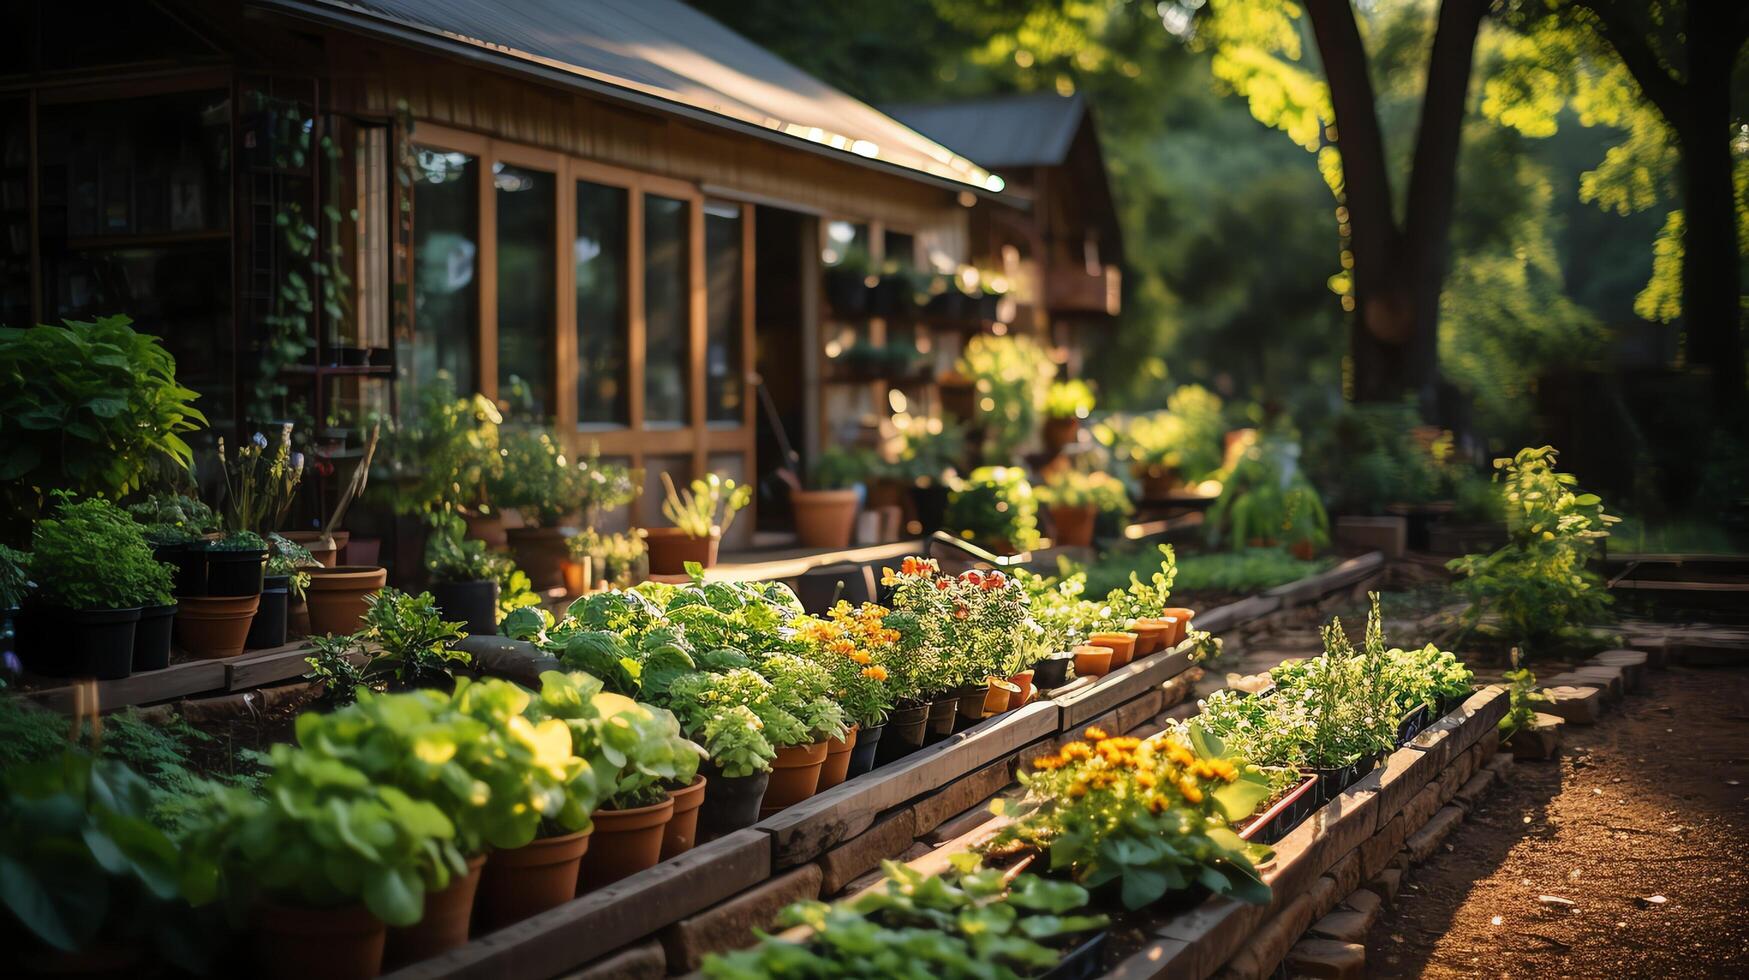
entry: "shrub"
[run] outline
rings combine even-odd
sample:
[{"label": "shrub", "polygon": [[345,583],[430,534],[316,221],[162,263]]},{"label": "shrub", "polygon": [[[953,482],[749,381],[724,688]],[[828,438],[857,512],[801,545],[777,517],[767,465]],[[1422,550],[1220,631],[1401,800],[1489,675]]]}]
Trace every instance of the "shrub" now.
[{"label": "shrub", "polygon": [[1095,428],[1096,437],[1112,449],[1118,458],[1127,461],[1140,471],[1172,469],[1186,482],[1200,482],[1216,472],[1222,466],[1225,423],[1222,401],[1217,395],[1198,385],[1182,385],[1169,397],[1165,411],[1110,418]]},{"label": "shrub", "polygon": [[211,508],[197,498],[177,494],[159,493],[128,506],[127,510],[134,520],[144,527],[147,540],[152,545],[175,545],[201,540],[205,534],[218,530],[218,521]]},{"label": "shrub", "polygon": [[77,610],[112,609],[171,604],[172,568],[156,561],[140,527],[117,506],[102,498],[75,500],[65,493],[58,494],[53,517],[38,521],[34,530],[31,569],[37,585],[36,597],[45,605]]},{"label": "shrub", "polygon": [[156,337],[133,330],[126,316],[111,316],[92,323],[68,321],[62,326],[0,329],[0,501],[16,521],[33,520],[54,490],[66,490],[82,496],[120,497],[145,485],[160,468],[190,469],[194,455],[181,435],[206,424],[205,416],[191,405],[198,395],[175,381],[175,362]]}]

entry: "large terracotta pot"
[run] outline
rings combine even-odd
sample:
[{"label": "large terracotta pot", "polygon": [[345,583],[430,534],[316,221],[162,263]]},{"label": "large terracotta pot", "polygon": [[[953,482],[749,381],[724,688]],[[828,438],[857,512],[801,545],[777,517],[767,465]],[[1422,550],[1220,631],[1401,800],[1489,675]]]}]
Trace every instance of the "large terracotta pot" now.
[{"label": "large terracotta pot", "polygon": [[593,891],[655,865],[660,859],[665,827],[672,818],[675,806],[673,798],[669,797],[657,804],[621,810],[603,809],[592,814],[594,844],[581,862],[578,893]]},{"label": "large terracotta pot", "polygon": [[264,904],[255,910],[251,929],[254,976],[278,980],[306,980],[316,976],[327,980],[369,980],[380,974],[385,950],[386,926],[361,904],[331,908],[310,908]]},{"label": "large terracotta pot", "polygon": [[527,574],[535,591],[544,591],[564,586],[563,562],[569,559],[568,540],[561,527],[522,527],[507,529],[506,535],[517,565]]},{"label": "large terracotta pot", "polygon": [[579,864],[589,847],[590,831],[538,839],[520,848],[494,851],[489,855],[479,886],[477,916],[481,923],[480,932],[493,931],[569,901],[577,894]]},{"label": "large terracotta pot", "polygon": [[411,926],[392,928],[388,932],[385,962],[392,967],[420,961],[466,944],[468,940],[473,906],[487,855],[483,854],[467,860],[467,874],[452,877],[448,886],[439,891],[428,891],[425,897],[424,913],[419,922]]},{"label": "large terracotta pot", "polygon": [[821,770],[817,792],[823,792],[844,782],[847,778],[853,751],[858,739],[858,729],[852,725],[844,739],[832,739],[827,742],[828,749],[826,760]]},{"label": "large terracotta pot", "polygon": [[645,528],[649,572],[653,575],[672,575],[685,574],[685,564],[690,561],[708,569],[716,564],[720,542],[720,533],[714,530],[709,538],[692,538],[677,528]]},{"label": "large terracotta pot", "polygon": [[791,499],[798,541],[802,547],[841,550],[849,546],[856,519],[860,494],[855,488],[827,490],[792,490]]},{"label": "large terracotta pot", "polygon": [[1090,547],[1093,542],[1098,512],[1091,504],[1078,507],[1052,506],[1048,511],[1053,530],[1053,544],[1065,547]]},{"label": "large terracotta pot", "polygon": [[568,558],[560,563],[566,595],[577,596],[591,592],[594,582],[592,557],[586,555],[579,558]]},{"label": "large terracotta pot", "polygon": [[309,568],[310,582],[306,592],[311,635],[346,635],[357,631],[368,608],[367,598],[381,590],[386,584],[387,572],[383,567],[339,565],[331,568]]},{"label": "large terracotta pot", "polygon": [[258,595],[231,597],[187,596],[179,599],[174,629],[177,645],[194,657],[208,659],[236,656],[243,652],[253,619],[259,607],[262,596]]},{"label": "large terracotta pot", "polygon": [[810,797],[817,791],[820,774],[826,759],[828,747],[824,740],[807,745],[778,748],[776,757],[772,763],[771,778],[759,812],[763,818]]},{"label": "large terracotta pot", "polygon": [[1136,635],[1135,658],[1146,656],[1165,648],[1169,637],[1174,628],[1174,622],[1158,619],[1140,618],[1130,622],[1129,631]]},{"label": "large terracotta pot", "polygon": [[1167,641],[1167,646],[1175,646],[1186,638],[1195,615],[1195,610],[1183,607],[1172,607],[1163,609],[1159,613],[1160,618],[1171,618],[1175,620],[1174,627]]},{"label": "large terracotta pot", "polygon": [[1126,632],[1104,632],[1092,634],[1089,638],[1089,644],[1110,648],[1112,652],[1110,667],[1113,670],[1126,665],[1133,659],[1137,637],[1136,633]]},{"label": "large terracotta pot", "polygon": [[673,802],[673,813],[664,830],[660,856],[663,861],[691,849],[696,844],[700,810],[706,797],[707,778],[699,773],[687,787],[671,791],[670,797]]},{"label": "large terracotta pot", "polygon": [[349,532],[336,532],[324,543],[322,531],[309,531],[284,531],[279,533],[288,540],[300,545],[310,552],[313,558],[326,567],[334,567],[338,562],[339,549],[347,542],[341,536],[349,537]]},{"label": "large terracotta pot", "polygon": [[1101,677],[1110,672],[1112,651],[1109,647],[1093,645],[1081,645],[1074,648],[1075,673],[1079,676]]}]

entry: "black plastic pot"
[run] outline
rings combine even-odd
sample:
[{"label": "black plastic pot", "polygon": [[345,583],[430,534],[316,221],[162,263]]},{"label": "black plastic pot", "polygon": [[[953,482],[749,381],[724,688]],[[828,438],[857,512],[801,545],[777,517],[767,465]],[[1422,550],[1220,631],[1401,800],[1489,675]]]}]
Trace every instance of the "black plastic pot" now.
[{"label": "black plastic pot", "polygon": [[876,766],[883,766],[909,755],[923,746],[929,710],[929,704],[894,709],[890,714],[876,753]]},{"label": "black plastic pot", "polygon": [[286,645],[288,634],[289,604],[289,575],[265,576],[261,599],[245,642],[245,649],[262,649]]},{"label": "black plastic pot", "polygon": [[1040,980],[1086,980],[1103,974],[1103,954],[1108,941],[1109,931],[1100,931],[1071,950],[1054,966],[1042,976]]},{"label": "black plastic pot", "polygon": [[18,629],[18,651],[28,669],[37,674],[54,677],[93,677],[99,679],[122,679],[131,674],[135,631],[140,619],[141,609],[79,610],[36,606],[21,611]]},{"label": "black plastic pot", "polygon": [[769,770],[744,777],[730,778],[722,775],[717,767],[707,762],[699,767],[699,771],[706,776],[708,789],[700,807],[698,832],[700,841],[713,839],[753,825],[759,819],[759,812],[770,778]]},{"label": "black plastic pot", "polygon": [[1303,820],[1317,809],[1319,802],[1318,782],[1316,776],[1307,776],[1269,809],[1244,825],[1239,831],[1241,838],[1255,843],[1272,844],[1280,840]]},{"label": "black plastic pot", "polygon": [[955,731],[962,731],[983,720],[986,696],[989,690],[987,685],[979,684],[967,684],[955,689],[954,693],[958,696],[957,716],[955,724]]},{"label": "black plastic pot", "polygon": [[1400,721],[1395,743],[1399,748],[1407,743],[1428,727],[1431,722],[1427,707],[1424,703],[1404,715]]},{"label": "black plastic pot", "polygon": [[947,696],[929,702],[924,744],[934,744],[948,738],[953,732],[959,700],[958,696]]},{"label": "black plastic pot", "polygon": [[263,590],[267,549],[249,550],[210,549],[206,550],[207,584],[205,595],[216,597],[239,597],[259,594]]},{"label": "black plastic pot", "polygon": [[949,489],[941,483],[934,483],[928,486],[911,486],[910,491],[917,514],[923,537],[943,528],[945,521],[945,514],[949,500]]},{"label": "black plastic pot", "polygon": [[484,581],[431,583],[427,590],[433,597],[444,621],[460,621],[468,635],[486,636],[497,635],[496,614],[499,587],[495,581]]},{"label": "black plastic pot", "polygon": [[131,665],[132,672],[137,673],[162,669],[168,666],[173,628],[178,605],[173,603],[167,605],[142,608],[134,635]]},{"label": "black plastic pot", "polygon": [[1369,773],[1375,768],[1382,757],[1382,752],[1356,761],[1341,767],[1326,769],[1307,769],[1307,774],[1318,776],[1318,798],[1320,806],[1327,803]]},{"label": "black plastic pot", "polygon": [[857,734],[857,740],[852,750],[846,778],[853,778],[868,772],[874,767],[878,746],[884,734],[884,724],[860,729]]},{"label": "black plastic pot", "polygon": [[1052,654],[1033,665],[1034,675],[1033,679],[1034,687],[1040,690],[1047,690],[1060,687],[1067,683],[1067,673],[1073,662],[1074,656],[1072,652]]},{"label": "black plastic pot", "polygon": [[154,560],[174,566],[172,594],[179,596],[201,596],[206,594],[207,564],[205,540],[154,546]]}]

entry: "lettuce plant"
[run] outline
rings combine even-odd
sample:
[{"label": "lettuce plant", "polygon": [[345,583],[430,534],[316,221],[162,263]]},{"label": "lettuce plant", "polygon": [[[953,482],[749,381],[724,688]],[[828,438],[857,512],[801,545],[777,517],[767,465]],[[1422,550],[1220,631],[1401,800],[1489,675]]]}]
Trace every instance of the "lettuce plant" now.
[{"label": "lettuce plant", "polygon": [[596,775],[603,805],[613,809],[626,809],[658,803],[666,796],[664,785],[685,785],[693,780],[703,750],[682,736],[679,722],[672,713],[602,689],[599,681],[585,673],[543,672],[541,696],[529,704],[529,717],[544,724],[555,719],[569,727],[573,745]]}]

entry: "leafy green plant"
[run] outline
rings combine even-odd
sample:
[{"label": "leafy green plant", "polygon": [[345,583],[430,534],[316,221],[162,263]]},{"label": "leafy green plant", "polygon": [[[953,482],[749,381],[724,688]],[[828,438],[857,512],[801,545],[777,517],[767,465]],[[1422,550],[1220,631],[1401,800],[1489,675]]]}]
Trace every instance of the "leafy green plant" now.
[{"label": "leafy green plant", "polygon": [[893,420],[900,437],[896,461],[889,468],[896,478],[913,485],[927,486],[948,481],[962,463],[966,452],[966,429],[958,420],[906,415]]},{"label": "leafy green plant", "polygon": [[221,505],[224,528],[228,531],[266,535],[281,527],[294,499],[303,476],[304,455],[291,449],[293,424],[285,423],[280,429],[280,439],[270,447],[268,438],[260,432],[228,454],[223,436],[218,439],[218,457],[224,478]]},{"label": "leafy green plant", "polygon": [[582,505],[587,488],[585,473],[566,459],[554,434],[547,430],[519,427],[500,431],[500,466],[486,475],[489,497],[497,507],[517,510],[530,526],[555,527]]},{"label": "leafy green plant", "polygon": [[0,544],[0,611],[19,607],[31,587],[30,555]]},{"label": "leafy green plant", "polygon": [[885,572],[882,583],[892,588],[891,613],[882,620],[885,627],[898,633],[896,645],[902,655],[917,650],[934,679],[925,690],[940,690],[957,685],[1003,681],[1031,664],[1043,652],[1040,633],[1028,610],[1028,594],[1019,581],[1000,571],[969,570],[957,576],[944,576],[934,561],[909,558],[898,573]]},{"label": "leafy green plant", "polygon": [[958,372],[971,380],[984,433],[982,456],[985,461],[1006,461],[1016,459],[1020,448],[1036,431],[1049,385],[1058,371],[1047,350],[1032,337],[1021,334],[992,335],[980,333],[967,342],[957,366]]},{"label": "leafy green plant", "polygon": [[1094,392],[1087,382],[1079,379],[1053,381],[1046,392],[1044,410],[1048,418],[1061,420],[1074,419],[1086,419],[1095,408],[1096,402]]},{"label": "leafy green plant", "polygon": [[992,841],[993,848],[1016,842],[1049,855],[1049,869],[1091,889],[1114,884],[1126,909],[1140,909],[1169,893],[1197,886],[1253,904],[1268,904],[1271,894],[1255,866],[1271,854],[1268,848],[1243,841],[1229,825],[1247,818],[1269,795],[1269,781],[1241,758],[1229,756],[1218,738],[1204,737],[1204,755],[1177,734],[1165,733],[1146,740],[1111,736],[1096,727],[1087,729],[1084,741],[1071,742],[1058,752],[1035,759],[1030,770],[1019,774],[1025,793],[1017,805],[997,807],[1014,818]]},{"label": "leafy green plant", "polygon": [[629,588],[647,575],[647,547],[642,529],[633,529],[622,532],[603,533],[587,526],[576,535],[568,539],[567,544],[573,560],[591,559],[594,576],[616,588]]},{"label": "leafy green plant", "polygon": [[143,487],[163,468],[185,471],[192,467],[193,453],[182,435],[207,424],[204,415],[192,405],[198,395],[177,383],[175,360],[153,335],[134,331],[127,316],[110,316],[92,323],[67,321],[64,326],[0,327],[0,501],[10,519],[21,527],[38,515],[53,490],[67,490],[79,495],[117,498]]},{"label": "leafy green plant", "polygon": [[380,676],[368,672],[370,661],[360,644],[350,635],[325,635],[308,638],[313,652],[304,658],[311,671],[303,675],[305,679],[321,683],[323,687],[320,699],[324,706],[334,708],[353,703],[360,688],[381,689],[385,683]]},{"label": "leafy green plant", "polygon": [[1388,504],[1424,504],[1449,497],[1457,474],[1449,462],[1452,450],[1452,434],[1426,430],[1413,404],[1347,405],[1333,421],[1312,458],[1318,464],[1315,478],[1333,507],[1343,514],[1380,514]]},{"label": "leafy green plant", "polygon": [[690,538],[703,538],[711,536],[713,532],[726,535],[737,513],[751,502],[752,486],[737,486],[734,480],[722,478],[715,473],[693,480],[687,490],[677,490],[669,475],[665,471],[661,475],[666,494],[662,509],[664,516]]},{"label": "leafy green plant", "polygon": [[429,580],[434,583],[451,583],[497,581],[501,578],[501,567],[507,564],[514,568],[514,561],[507,555],[492,551],[484,541],[467,538],[465,523],[456,515],[445,513],[434,513],[427,518],[428,532],[426,540],[424,563]]},{"label": "leafy green plant", "polygon": [[1387,651],[1386,682],[1399,715],[1407,713],[1422,705],[1434,707],[1443,699],[1468,696],[1473,689],[1473,672],[1452,653],[1430,643],[1420,649],[1410,650],[1394,648]]},{"label": "leafy green plant", "polygon": [[1211,538],[1232,550],[1258,545],[1280,544],[1305,549],[1318,549],[1328,544],[1328,518],[1315,488],[1297,468],[1298,445],[1274,438],[1253,440],[1241,453],[1224,480],[1221,495],[1208,512],[1207,521],[1211,529]]},{"label": "leafy green plant", "polygon": [[744,778],[770,769],[777,750],[763,734],[764,723],[747,705],[732,705],[707,717],[701,729],[693,735],[701,744],[710,762],[727,778]]},{"label": "leafy green plant", "polygon": [[1223,461],[1223,438],[1226,427],[1222,400],[1202,386],[1182,385],[1169,396],[1165,411],[1108,418],[1095,427],[1094,434],[1099,441],[1110,447],[1118,458],[1129,462],[1139,473],[1173,471],[1186,482],[1200,482],[1219,470]]},{"label": "leafy green plant", "polygon": [[1035,492],[1036,499],[1042,506],[1077,508],[1091,506],[1103,514],[1128,514],[1134,510],[1123,482],[1110,474],[1100,470],[1085,472],[1072,465],[1055,470]]},{"label": "leafy green plant", "polygon": [[1514,650],[1512,655],[1513,669],[1504,673],[1503,677],[1508,685],[1509,708],[1497,726],[1504,738],[1509,738],[1518,731],[1534,724],[1538,706],[1547,703],[1549,698],[1541,689],[1533,672],[1519,663],[1518,651]]},{"label": "leafy green plant", "polygon": [[772,700],[776,706],[796,718],[806,730],[809,741],[841,739],[847,734],[847,719],[842,707],[835,698],[832,673],[822,664],[793,653],[772,653],[764,657],[756,669],[772,683]]},{"label": "leafy green plant", "polygon": [[268,540],[253,531],[247,530],[227,532],[217,539],[208,543],[208,550],[219,551],[261,551],[268,550]]},{"label": "leafy green plant", "polygon": [[1293,760],[1254,760],[1269,764],[1293,764],[1322,769],[1337,768],[1393,748],[1401,714],[1397,709],[1396,694],[1388,684],[1386,651],[1378,594],[1373,592],[1361,651],[1354,650],[1338,618],[1320,630],[1325,649],[1320,657],[1286,661],[1270,672],[1277,690],[1269,696],[1285,724],[1304,726],[1303,758]]},{"label": "leafy green plant", "polygon": [[53,516],[37,521],[32,538],[31,572],[37,583],[36,597],[43,605],[75,610],[118,609],[171,604],[172,575],[170,567],[156,561],[140,527],[114,504],[102,498],[76,500],[62,491],[56,494]]},{"label": "leafy green plant", "polygon": [[750,980],[885,977],[997,980],[1044,974],[1058,963],[1072,936],[1104,928],[1109,920],[1101,914],[1068,914],[1086,908],[1090,895],[1078,885],[1021,872],[1010,883],[1001,869],[980,869],[975,861],[961,861],[953,872],[933,877],[893,861],[885,861],[883,888],[834,905],[811,900],[789,906],[777,917],[780,927],[808,927],[805,941],[766,936],[752,949],[706,957],[702,973],[716,980]]},{"label": "leafy green plant", "polygon": [[127,510],[134,520],[144,527],[147,540],[152,546],[183,544],[201,540],[205,534],[218,530],[218,520],[209,507],[197,498],[170,493],[157,493],[128,506]]},{"label": "leafy green plant", "polygon": [[834,445],[823,451],[810,470],[808,484],[809,489],[818,490],[847,489],[861,484],[879,469],[879,459],[867,448],[850,448]]},{"label": "leafy green plant", "polygon": [[481,394],[458,398],[451,377],[441,372],[420,387],[418,404],[410,419],[386,431],[384,450],[378,457],[386,471],[372,485],[373,495],[385,500],[397,514],[446,513],[483,504],[488,482],[496,477],[503,462],[499,450],[499,427],[503,420],[495,403]]},{"label": "leafy green plant", "polygon": [[666,798],[666,785],[691,783],[703,750],[682,736],[680,722],[672,712],[600,689],[599,682],[585,674],[542,673],[542,695],[530,705],[530,718],[540,722],[555,718],[568,726],[581,755],[590,761],[606,808],[627,809],[655,804]]},{"label": "leafy green plant", "polygon": [[361,629],[354,637],[379,648],[372,657],[371,669],[391,674],[397,683],[416,685],[448,677],[453,666],[471,663],[471,655],[453,648],[454,643],[465,637],[458,623],[444,621],[429,592],[414,596],[392,588],[386,588],[367,599],[368,606]]},{"label": "leafy green plant", "polygon": [[1557,450],[1545,446],[1520,450],[1514,457],[1494,460],[1507,522],[1508,544],[1489,555],[1467,555],[1449,562],[1447,567],[1461,576],[1454,587],[1471,601],[1467,617],[1471,629],[1483,624],[1484,615],[1494,617],[1485,627],[1530,652],[1554,645],[1561,635],[1606,619],[1611,599],[1597,574],[1589,566],[1600,542],[1619,519],[1604,512],[1601,499],[1595,494],[1575,492],[1577,477],[1556,471]]},{"label": "leafy green plant", "polygon": [[1037,546],[1040,539],[1037,523],[1037,500],[1023,469],[1011,466],[986,466],[973,470],[950,496],[945,518],[946,527],[964,539],[994,550],[1026,551]]}]

